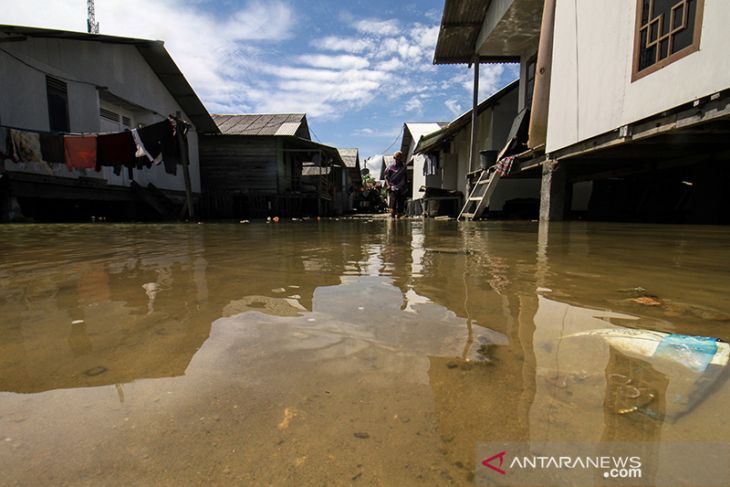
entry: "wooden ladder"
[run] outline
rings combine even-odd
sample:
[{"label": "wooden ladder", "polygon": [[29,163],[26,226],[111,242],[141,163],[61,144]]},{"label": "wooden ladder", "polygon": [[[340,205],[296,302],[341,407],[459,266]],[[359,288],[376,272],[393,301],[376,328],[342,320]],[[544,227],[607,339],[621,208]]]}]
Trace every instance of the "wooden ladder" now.
[{"label": "wooden ladder", "polygon": [[474,220],[480,218],[482,214],[488,206],[491,198],[502,175],[496,169],[494,165],[486,170],[482,171],[481,175],[474,186],[457,219]]}]

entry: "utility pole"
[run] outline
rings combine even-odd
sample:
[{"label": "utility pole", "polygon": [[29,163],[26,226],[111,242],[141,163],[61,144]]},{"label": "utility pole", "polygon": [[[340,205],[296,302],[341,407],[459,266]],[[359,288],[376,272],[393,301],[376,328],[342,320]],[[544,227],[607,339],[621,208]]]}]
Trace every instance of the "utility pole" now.
[{"label": "utility pole", "polygon": [[95,11],[94,0],[87,0],[87,29],[88,33],[93,34],[99,34],[99,23],[95,19]]}]

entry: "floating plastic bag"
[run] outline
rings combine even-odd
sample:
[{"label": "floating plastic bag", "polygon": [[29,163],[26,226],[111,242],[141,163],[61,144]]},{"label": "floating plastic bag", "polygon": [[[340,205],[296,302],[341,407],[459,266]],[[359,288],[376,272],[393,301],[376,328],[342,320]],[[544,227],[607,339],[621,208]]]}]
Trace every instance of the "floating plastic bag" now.
[{"label": "floating plastic bag", "polygon": [[[590,337],[600,337],[616,351],[627,356],[638,358],[641,365],[637,369],[651,369],[663,377],[662,391],[657,388],[645,396],[657,397],[657,401],[649,401],[634,408],[623,408],[619,413],[638,411],[659,419],[673,420],[690,411],[702,401],[722,376],[730,357],[730,345],[715,338],[710,337],[663,333],[649,330],[615,328],[617,329],[598,329],[571,335],[565,338]],[[621,385],[624,389],[631,388],[641,391],[653,385],[642,382],[647,375],[636,372],[636,377],[623,377],[627,383]]]}]

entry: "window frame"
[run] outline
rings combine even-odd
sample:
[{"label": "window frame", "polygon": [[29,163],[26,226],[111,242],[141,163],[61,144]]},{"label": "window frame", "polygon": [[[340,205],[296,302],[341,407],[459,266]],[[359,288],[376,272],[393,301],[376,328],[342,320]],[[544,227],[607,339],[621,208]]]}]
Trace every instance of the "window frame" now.
[{"label": "window frame", "polygon": [[[693,30],[693,42],[688,46],[675,53],[669,53],[667,57],[639,71],[640,49],[640,44],[642,21],[641,22],[642,12],[643,0],[636,0],[634,35],[634,43],[632,65],[632,82],[639,80],[663,68],[668,65],[693,53],[698,51],[700,47],[703,20],[704,4],[704,0],[694,0],[697,2]],[[654,0],[650,0],[650,8],[653,4]]]},{"label": "window frame", "polygon": [[[524,107],[531,110],[532,101],[534,98],[534,91],[536,83],[537,71],[537,54],[535,54],[526,61],[525,68],[524,101],[525,99]],[[531,81],[529,76],[529,70],[531,65],[534,65],[534,70],[533,74]],[[532,90],[529,89],[530,81],[532,82]]]},{"label": "window frame", "polygon": [[[51,75],[46,75],[45,79],[46,83],[46,95],[48,110],[49,130],[56,132],[70,132],[70,109],[68,93],[68,82]],[[51,100],[56,97],[64,103],[64,114],[54,113],[55,105]],[[58,126],[54,122],[61,121],[62,126]]]}]

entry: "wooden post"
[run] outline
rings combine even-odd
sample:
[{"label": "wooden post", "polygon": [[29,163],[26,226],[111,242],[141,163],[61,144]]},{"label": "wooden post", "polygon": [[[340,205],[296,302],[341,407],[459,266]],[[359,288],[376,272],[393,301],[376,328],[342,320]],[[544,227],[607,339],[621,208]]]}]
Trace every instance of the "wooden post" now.
[{"label": "wooden post", "polygon": [[473,89],[473,99],[471,119],[471,133],[469,163],[467,174],[476,168],[474,163],[478,156],[478,116],[477,112],[479,88],[479,64],[480,62],[478,54],[473,59],[474,72]]},{"label": "wooden post", "polygon": [[183,133],[182,126],[183,122],[181,118],[181,111],[176,111],[176,130],[181,157],[185,185],[186,197],[186,203],[189,219],[192,221],[195,217],[195,213],[193,204],[191,182],[189,168],[189,158],[188,145],[185,139],[186,135]]},{"label": "wooden post", "polygon": [[318,211],[317,215],[321,217],[322,215],[322,174],[321,170],[322,164],[322,154],[320,149],[318,152],[319,156],[318,167],[318,179],[317,177],[318,185],[317,191],[318,205]]}]

